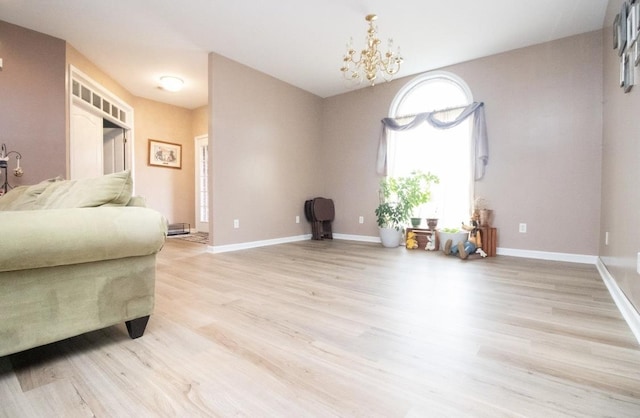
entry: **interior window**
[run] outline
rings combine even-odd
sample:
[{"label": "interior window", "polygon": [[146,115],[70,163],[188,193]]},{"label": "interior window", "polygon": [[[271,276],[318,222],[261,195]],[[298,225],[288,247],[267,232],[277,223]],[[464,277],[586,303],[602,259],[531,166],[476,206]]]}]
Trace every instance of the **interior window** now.
[{"label": "interior window", "polygon": [[[389,176],[407,176],[411,171],[418,170],[435,174],[440,178],[440,184],[432,187],[431,201],[419,209],[415,216],[425,218],[438,218],[438,228],[447,228],[459,227],[462,222],[468,223],[472,204],[473,188],[471,124],[471,117],[456,127],[448,129],[437,129],[426,123],[412,130],[388,132],[388,148]],[[451,73],[441,72],[431,72],[423,75],[411,81],[399,91],[391,105],[389,117],[399,118],[425,112],[448,110],[437,115],[438,120],[451,121],[461,113],[461,108],[473,102],[471,92],[464,81]]]}]

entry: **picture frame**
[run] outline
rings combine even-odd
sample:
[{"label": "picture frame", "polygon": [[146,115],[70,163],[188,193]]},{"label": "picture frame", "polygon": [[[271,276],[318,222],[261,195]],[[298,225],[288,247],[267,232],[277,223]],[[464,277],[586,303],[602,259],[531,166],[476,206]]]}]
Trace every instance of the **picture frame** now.
[{"label": "picture frame", "polygon": [[624,87],[625,68],[624,65],[624,55],[620,58],[619,75],[619,85],[620,87]]},{"label": "picture frame", "polygon": [[613,48],[614,50],[619,49],[620,45],[620,33],[621,29],[620,24],[620,14],[616,14],[613,25]]},{"label": "picture frame", "polygon": [[624,55],[627,45],[627,20],[628,8],[628,4],[625,0],[622,5],[620,13],[619,12],[618,26],[620,30],[618,32],[618,53],[621,57]]},{"label": "picture frame", "polygon": [[630,12],[627,17],[627,33],[626,37],[627,41],[627,50],[629,50],[633,47],[635,26],[633,19],[633,14],[631,9],[630,8]]},{"label": "picture frame", "polygon": [[623,74],[624,79],[623,84],[624,92],[629,93],[633,87],[634,81],[634,68],[631,64],[631,58],[629,53],[625,53],[622,60]]},{"label": "picture frame", "polygon": [[626,25],[627,29],[627,33],[626,37],[627,41],[627,50],[631,50],[635,45],[638,35],[637,22],[637,18],[638,4],[632,4],[628,6],[627,24]]},{"label": "picture frame", "polygon": [[148,139],[148,166],[154,166],[178,169],[182,169],[182,145],[180,144],[152,139]]}]

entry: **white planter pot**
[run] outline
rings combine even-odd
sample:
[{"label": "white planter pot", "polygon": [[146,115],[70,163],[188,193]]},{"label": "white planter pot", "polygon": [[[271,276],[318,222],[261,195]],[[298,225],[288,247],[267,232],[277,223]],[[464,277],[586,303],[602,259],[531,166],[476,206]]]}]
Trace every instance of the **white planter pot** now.
[{"label": "white planter pot", "polygon": [[460,242],[465,242],[468,238],[468,232],[464,231],[453,233],[438,231],[439,236],[440,250],[443,250],[446,242],[450,239],[452,240],[452,247],[457,245]]},{"label": "white planter pot", "polygon": [[379,233],[382,245],[385,247],[391,248],[398,247],[402,241],[403,237],[402,231],[399,231],[394,228],[379,228]]}]

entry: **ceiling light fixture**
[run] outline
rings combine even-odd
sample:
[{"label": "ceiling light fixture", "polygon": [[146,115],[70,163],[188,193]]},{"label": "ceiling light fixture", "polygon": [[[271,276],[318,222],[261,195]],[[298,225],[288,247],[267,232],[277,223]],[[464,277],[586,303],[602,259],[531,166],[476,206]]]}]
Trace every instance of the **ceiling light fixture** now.
[{"label": "ceiling light fixture", "polygon": [[183,88],[184,82],[183,80],[177,77],[171,76],[162,76],[160,79],[160,85],[162,89],[172,92],[176,92],[181,90]]},{"label": "ceiling light fixture", "polygon": [[356,58],[356,52],[353,48],[353,39],[347,45],[347,52],[343,58],[343,65],[340,70],[346,79],[360,83],[365,77],[371,86],[375,85],[375,81],[379,72],[386,81],[390,81],[399,70],[403,61],[399,47],[395,53],[392,51],[393,45],[393,39],[388,39],[388,51],[383,55],[378,49],[378,45],[382,42],[376,36],[377,29],[373,22],[378,18],[375,14],[369,14],[364,18],[369,24],[366,39],[367,47],[360,52],[360,56]]}]

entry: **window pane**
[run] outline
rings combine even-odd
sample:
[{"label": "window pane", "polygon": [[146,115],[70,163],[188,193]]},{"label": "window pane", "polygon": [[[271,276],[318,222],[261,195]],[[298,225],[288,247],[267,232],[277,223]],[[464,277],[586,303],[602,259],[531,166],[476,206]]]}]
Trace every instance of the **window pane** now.
[{"label": "window pane", "polygon": [[[432,200],[414,215],[425,218],[430,217],[439,218],[438,228],[459,227],[462,222],[469,223],[472,195],[471,118],[456,127],[448,129],[437,129],[426,123],[415,129],[399,132],[392,132],[389,136],[389,175],[394,176],[404,176],[415,170],[436,174],[440,179],[440,184],[432,186]],[[468,105],[471,101],[464,89],[454,80],[439,76],[427,77],[407,91],[399,98],[395,113],[389,116],[395,117]],[[437,115],[440,120],[452,120],[459,115],[460,109]]]}]

